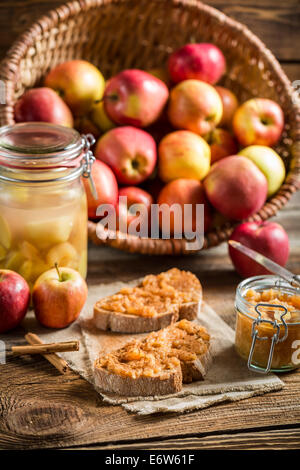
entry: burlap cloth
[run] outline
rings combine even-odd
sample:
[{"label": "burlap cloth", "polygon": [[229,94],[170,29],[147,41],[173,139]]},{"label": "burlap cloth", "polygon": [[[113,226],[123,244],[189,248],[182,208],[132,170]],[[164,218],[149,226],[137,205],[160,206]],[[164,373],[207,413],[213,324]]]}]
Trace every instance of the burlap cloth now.
[{"label": "burlap cloth", "polygon": [[[182,392],[162,397],[129,397],[107,394],[97,390],[106,402],[122,405],[127,410],[143,415],[161,412],[184,412],[207,407],[225,401],[235,401],[277,390],[283,389],[284,383],[274,374],[265,375],[249,371],[245,362],[241,360],[234,350],[234,332],[208,304],[204,303],[197,321],[207,328],[211,336],[213,362],[204,381],[199,381],[183,386]],[[133,337],[132,335],[103,332],[95,329],[91,321],[94,303],[100,298],[111,294],[124,287],[125,283],[118,282],[89,287],[89,294],[87,302],[78,320],[67,328],[55,331],[44,328],[37,324],[32,311],[28,314],[24,321],[24,325],[27,330],[38,334],[44,342],[55,342],[76,339],[80,341],[80,352],[61,353],[61,357],[65,359],[73,370],[81,375],[95,387],[93,379],[93,363],[100,351],[108,351],[116,349]]]}]

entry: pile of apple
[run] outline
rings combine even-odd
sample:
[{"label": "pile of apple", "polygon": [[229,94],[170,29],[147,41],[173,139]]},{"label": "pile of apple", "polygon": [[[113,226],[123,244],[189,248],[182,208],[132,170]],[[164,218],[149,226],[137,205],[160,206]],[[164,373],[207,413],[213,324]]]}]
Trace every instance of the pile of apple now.
[{"label": "pile of apple", "polygon": [[[124,70],[105,82],[103,75],[93,64],[83,60],[73,60],[58,65],[45,77],[43,86],[26,91],[15,105],[15,118],[17,122],[42,121],[76,128],[81,132],[92,133],[97,139],[94,151],[96,159],[91,172],[99,197],[95,201],[84,179],[88,202],[88,216],[95,220],[97,207],[102,204],[112,204],[121,217],[125,217],[127,226],[132,220],[130,206],[137,203],[146,206],[148,213],[153,202],[171,204],[205,204],[205,231],[227,220],[240,221],[257,212],[269,197],[277,192],[285,179],[285,169],[282,159],[272,148],[280,139],[284,124],[283,112],[276,102],[263,98],[254,98],[240,104],[232,91],[217,84],[226,71],[226,62],[222,51],[211,43],[187,44],[170,55],[166,68],[146,71],[135,69]],[[45,326],[57,328],[66,326],[77,318],[87,296],[87,286],[80,274],[70,268],[55,268],[41,274],[33,287],[32,300],[37,319]],[[286,262],[289,250],[288,238],[283,228],[271,221],[261,224],[243,223],[236,228],[231,237],[265,254],[282,265]],[[6,270],[0,270],[0,333],[18,325],[29,307],[30,291],[27,283],[19,274]],[[230,255],[235,266],[242,277],[261,273],[257,264],[231,250]],[[127,207],[121,207],[118,196],[127,196]],[[173,233],[177,232],[177,220],[173,216],[171,227]]]},{"label": "pile of apple", "polygon": [[[132,219],[129,206],[134,203],[144,204],[149,211],[152,202],[165,203],[194,204],[201,203],[205,204],[205,231],[227,220],[242,220],[257,212],[269,197],[276,193],[285,179],[285,169],[282,159],[272,148],[280,139],[284,124],[283,112],[277,103],[269,99],[254,98],[240,104],[232,91],[217,84],[226,71],[226,61],[220,49],[209,43],[187,44],[171,54],[166,68],[146,71],[131,69],[122,71],[105,82],[102,73],[92,64],[83,60],[68,61],[53,68],[44,79],[44,86],[27,91],[18,101],[15,107],[16,122],[33,121],[45,121],[77,128],[81,132],[90,132],[98,139],[94,149],[96,160],[92,172],[99,198],[94,200],[86,183],[89,217],[95,220],[97,207],[101,204],[113,204],[129,223]],[[128,196],[127,208],[119,208],[118,195]],[[176,233],[176,219],[171,228]]]}]

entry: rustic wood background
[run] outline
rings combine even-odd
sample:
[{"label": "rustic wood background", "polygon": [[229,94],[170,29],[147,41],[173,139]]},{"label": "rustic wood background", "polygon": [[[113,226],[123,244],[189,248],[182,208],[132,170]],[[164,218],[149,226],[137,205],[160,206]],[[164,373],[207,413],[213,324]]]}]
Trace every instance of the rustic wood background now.
[{"label": "rustic wood background", "polygon": [[[284,390],[232,404],[224,404],[181,416],[176,415],[140,417],[129,414],[119,407],[104,405],[99,396],[88,383],[75,375],[62,376],[47,362],[41,357],[25,357],[13,359],[9,356],[7,365],[0,367],[0,448],[22,449],[52,447],[83,447],[103,449],[170,449],[174,448],[193,449],[300,449],[300,401],[299,397],[300,371],[282,375],[285,385]],[[133,279],[151,272],[158,272],[175,265],[184,269],[189,269],[199,276],[204,288],[205,300],[234,328],[233,305],[236,285],[240,280],[232,267],[227,254],[226,246],[224,245],[195,256],[177,257],[145,257],[123,253],[106,248],[89,247],[89,284]],[[291,80],[300,79],[300,4],[299,0],[216,0],[207,2],[247,25],[260,37],[279,59]],[[32,0],[0,0],[0,59],[4,56],[7,49],[20,33],[38,17],[51,8],[63,3],[58,1]],[[288,231],[291,243],[291,252],[288,268],[300,274],[300,191],[275,219]],[[20,329],[10,334],[8,344],[24,344],[24,331]]]},{"label": "rustic wood background", "polygon": [[[282,63],[283,67],[291,80],[299,79],[300,47],[300,0],[208,0],[206,3],[219,9],[233,18],[245,24],[256,34],[260,37]],[[66,2],[54,0],[0,0],[0,60],[4,56],[6,51],[17,37],[21,33],[35,20],[52,8],[59,6]]]}]

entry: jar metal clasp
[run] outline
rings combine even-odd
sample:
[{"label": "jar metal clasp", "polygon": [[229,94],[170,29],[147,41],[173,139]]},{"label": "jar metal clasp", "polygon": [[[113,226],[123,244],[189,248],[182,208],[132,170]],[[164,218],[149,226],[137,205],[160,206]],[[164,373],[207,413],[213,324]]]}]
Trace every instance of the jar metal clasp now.
[{"label": "jar metal clasp", "polygon": [[[275,345],[279,342],[283,342],[287,338],[288,332],[288,327],[283,317],[287,314],[288,311],[286,307],[282,305],[277,305],[265,303],[259,303],[255,306],[255,310],[259,316],[252,322],[252,330],[251,332],[252,342],[248,358],[248,368],[257,372],[263,373],[267,373],[270,371]],[[270,349],[267,364],[265,369],[261,369],[255,366],[252,362],[256,341],[257,340],[264,341],[269,339],[268,335],[263,337],[258,335],[258,330],[256,327],[263,323],[267,323],[272,325],[275,331],[272,337]],[[280,321],[281,321],[284,327],[284,333],[282,337],[279,337],[280,333],[280,325],[275,318],[274,321],[262,318],[261,313],[259,309],[261,307],[269,307],[273,309],[275,308],[283,311],[280,317]]]},{"label": "jar metal clasp", "polygon": [[82,141],[84,154],[81,162],[82,168],[82,176],[88,179],[91,192],[95,200],[99,199],[96,187],[92,177],[91,169],[93,164],[95,160],[93,153],[90,148],[95,142],[95,137],[91,134],[82,135]]}]

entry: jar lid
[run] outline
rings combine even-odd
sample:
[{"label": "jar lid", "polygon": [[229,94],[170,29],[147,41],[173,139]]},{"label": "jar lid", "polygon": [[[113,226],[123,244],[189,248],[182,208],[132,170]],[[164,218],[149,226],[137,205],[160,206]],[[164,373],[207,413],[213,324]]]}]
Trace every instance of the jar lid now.
[{"label": "jar lid", "polygon": [[0,163],[10,166],[38,167],[69,166],[67,163],[79,156],[84,146],[84,141],[78,132],[74,129],[43,122],[31,122],[27,123],[21,123],[0,128]]},{"label": "jar lid", "polygon": [[[56,180],[68,180],[81,175],[88,177],[90,176],[90,166],[94,159],[90,147],[96,141],[91,134],[81,135],[74,129],[48,123],[40,122],[29,122],[27,123],[21,123],[0,128],[0,179],[16,182],[30,181],[37,182],[42,182]],[[52,169],[56,172],[57,177],[54,178]],[[67,174],[62,176],[62,171]],[[50,180],[48,175],[51,174]]]},{"label": "jar lid", "polygon": [[11,126],[6,126],[0,129],[0,146],[4,149],[20,153],[31,154],[44,154],[55,153],[74,148],[78,142],[80,135],[75,129],[72,129],[47,123],[33,122],[31,123],[22,123]]},{"label": "jar lid", "polygon": [[[267,311],[271,311],[271,317],[276,311],[279,325],[283,322],[280,319],[284,309],[287,308],[288,312],[286,319],[286,324],[300,324],[300,288],[293,286],[283,279],[275,275],[259,275],[242,280],[237,287],[236,294],[236,306],[239,311],[253,320],[257,319],[258,313],[255,307],[258,305],[266,311],[266,318],[269,316]],[[247,296],[248,291],[254,292],[252,297]]]}]

